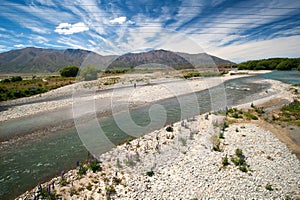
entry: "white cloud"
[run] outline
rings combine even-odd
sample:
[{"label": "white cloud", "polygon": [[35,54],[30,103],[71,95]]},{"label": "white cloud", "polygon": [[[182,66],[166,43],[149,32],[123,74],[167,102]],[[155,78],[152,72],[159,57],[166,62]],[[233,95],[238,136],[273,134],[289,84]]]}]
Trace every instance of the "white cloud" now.
[{"label": "white cloud", "polygon": [[76,33],[85,32],[83,31],[88,31],[89,29],[90,28],[86,26],[83,22],[79,22],[79,23],[72,24],[66,23],[61,23],[56,27],[55,32],[60,33],[58,34],[68,35]]},{"label": "white cloud", "polygon": [[17,44],[13,46],[17,48],[21,48],[26,47],[22,44]]},{"label": "white cloud", "polygon": [[123,17],[119,17],[109,21],[110,23],[115,24],[124,24],[126,21],[126,16],[121,16]]}]

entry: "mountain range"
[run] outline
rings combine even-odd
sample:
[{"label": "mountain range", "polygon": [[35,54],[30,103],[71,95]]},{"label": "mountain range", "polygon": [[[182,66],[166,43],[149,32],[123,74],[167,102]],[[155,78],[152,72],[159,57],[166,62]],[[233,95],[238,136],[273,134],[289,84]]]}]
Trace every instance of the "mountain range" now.
[{"label": "mountain range", "polygon": [[195,54],[180,53],[163,50],[155,50],[139,53],[130,53],[119,56],[117,55],[103,56],[91,51],[76,49],[57,50],[53,49],[47,49],[31,47],[28,47],[23,49],[13,50],[6,52],[0,53],[0,73],[54,73],[67,66],[76,66],[93,65],[101,70],[110,69],[124,69],[144,66],[148,68],[157,65],[170,67],[176,69],[184,69],[193,68],[194,66],[201,67],[217,64],[217,66],[222,65],[230,65],[234,64],[233,62],[216,57],[205,53]]}]

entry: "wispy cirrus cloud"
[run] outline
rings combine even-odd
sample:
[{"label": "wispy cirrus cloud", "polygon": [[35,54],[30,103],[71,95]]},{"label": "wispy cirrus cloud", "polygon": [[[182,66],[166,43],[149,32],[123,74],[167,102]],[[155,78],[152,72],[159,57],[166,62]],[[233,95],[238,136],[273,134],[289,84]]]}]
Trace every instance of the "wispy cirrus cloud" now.
[{"label": "wispy cirrus cloud", "polygon": [[[171,3],[167,1],[154,0],[150,2],[145,0],[139,0],[133,3],[128,1],[117,0],[112,2],[108,0],[67,0],[63,1],[53,0],[33,0],[22,2],[15,0],[3,0],[2,4],[9,4],[9,6],[0,6],[0,36],[5,39],[0,44],[8,49],[17,48],[21,43],[25,46],[38,46],[58,48],[81,48],[93,50],[101,54],[117,54],[148,49],[163,48],[175,51],[185,51],[191,53],[198,53],[204,50],[214,54],[218,54],[223,57],[240,60],[247,55],[241,52],[247,52],[246,46],[255,50],[255,44],[261,55],[285,55],[283,49],[291,55],[295,55],[290,50],[298,51],[295,47],[295,36],[300,36],[300,26],[299,22],[300,10],[300,2],[291,0],[284,1],[274,0],[267,1],[253,0],[240,1],[236,0],[175,0]],[[282,49],[272,47],[273,42],[284,45]],[[249,56],[258,54],[249,49]],[[260,45],[266,45],[265,49]],[[230,55],[225,56],[228,51]]]}]

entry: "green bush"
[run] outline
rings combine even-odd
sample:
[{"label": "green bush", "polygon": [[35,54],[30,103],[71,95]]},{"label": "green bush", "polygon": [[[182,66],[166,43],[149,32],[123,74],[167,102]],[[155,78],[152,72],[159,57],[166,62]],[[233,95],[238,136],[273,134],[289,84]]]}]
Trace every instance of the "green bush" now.
[{"label": "green bush", "polygon": [[237,166],[241,166],[246,164],[246,162],[244,158],[236,157],[235,157],[230,160]]},{"label": "green bush", "polygon": [[242,150],[238,148],[235,150],[235,152],[236,156],[241,157],[243,154]]},{"label": "green bush", "polygon": [[224,166],[228,166],[230,164],[227,156],[225,156],[222,161],[222,165]]},{"label": "green bush", "polygon": [[247,166],[243,165],[244,166],[240,166],[239,169],[241,171],[246,173],[247,171],[248,173],[248,169]]},{"label": "green bush", "polygon": [[66,67],[60,70],[60,75],[63,77],[76,77],[78,73],[79,69],[78,67],[74,66],[70,66]]},{"label": "green bush", "polygon": [[258,117],[250,113],[245,113],[245,115],[247,119],[258,120]]},{"label": "green bush", "polygon": [[173,132],[173,128],[170,126],[169,125],[166,129],[167,132]]},{"label": "green bush", "polygon": [[265,186],[265,189],[270,190],[268,191],[273,191],[272,185],[268,184]]},{"label": "green bush", "polygon": [[216,151],[221,152],[221,150],[219,144],[217,144],[213,146],[213,150]]},{"label": "green bush", "polygon": [[219,138],[222,139],[226,138],[224,137],[224,133],[222,132],[219,133]]},{"label": "green bush", "polygon": [[16,76],[11,78],[11,82],[13,82],[22,81],[22,77],[20,76]]},{"label": "green bush", "polygon": [[150,177],[154,176],[154,172],[153,171],[149,171],[145,173],[147,174],[146,175]]},{"label": "green bush", "polygon": [[81,175],[85,175],[88,169],[87,167],[80,165],[78,170],[77,173],[77,174],[81,176]]},{"label": "green bush", "polygon": [[65,179],[67,178],[62,177],[59,183],[61,187],[62,186],[66,186],[69,182]]},{"label": "green bush", "polygon": [[101,171],[102,170],[102,166],[101,168],[100,164],[97,159],[93,159],[90,163],[90,168],[93,172],[94,173],[98,171]]},{"label": "green bush", "polygon": [[108,194],[112,195],[116,194],[116,190],[115,190],[114,186],[110,185],[112,186],[108,186],[106,189],[106,193],[110,193]]}]

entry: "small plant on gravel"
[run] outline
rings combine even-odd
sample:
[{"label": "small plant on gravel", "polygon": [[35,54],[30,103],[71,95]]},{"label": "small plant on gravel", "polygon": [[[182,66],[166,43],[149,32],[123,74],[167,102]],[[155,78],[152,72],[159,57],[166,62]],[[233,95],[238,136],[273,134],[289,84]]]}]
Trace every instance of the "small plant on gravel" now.
[{"label": "small plant on gravel", "polygon": [[214,152],[215,151],[221,152],[220,146],[218,145],[214,145],[213,148]]},{"label": "small plant on gravel", "polygon": [[260,115],[264,113],[265,113],[265,112],[262,107],[255,107],[254,109],[256,110],[254,111]]},{"label": "small plant on gravel", "polygon": [[245,165],[246,162],[244,158],[236,157],[235,157],[230,160],[237,166]]},{"label": "small plant on gravel", "polygon": [[79,176],[85,175],[88,169],[85,165],[84,167],[82,164],[80,165],[79,166],[77,173]]},{"label": "small plant on gravel", "polygon": [[221,130],[225,131],[225,129],[229,127],[229,126],[225,121],[222,126]]},{"label": "small plant on gravel", "polygon": [[235,152],[236,156],[241,157],[243,154],[242,150],[238,148],[235,150]]},{"label": "small plant on gravel", "polygon": [[102,169],[101,165],[100,167],[100,162],[96,159],[92,159],[94,160],[90,161],[90,167],[89,165],[90,168],[93,172],[94,173],[98,171],[101,171]]},{"label": "small plant on gravel", "polygon": [[62,186],[66,186],[69,182],[65,179],[67,178],[62,177],[62,178],[59,183],[61,187]]},{"label": "small plant on gravel", "polygon": [[225,133],[221,132],[219,134],[219,138],[221,139],[225,139],[224,134]]},{"label": "small plant on gravel", "polygon": [[210,138],[212,139],[213,147],[212,149],[215,151],[221,152],[220,145],[220,139],[216,136],[218,135],[214,135]]},{"label": "small plant on gravel", "polygon": [[90,191],[92,190],[92,186],[89,182],[89,185],[85,188]]},{"label": "small plant on gravel", "polygon": [[250,113],[245,113],[246,118],[250,120],[252,119],[253,120],[258,120],[258,117]]},{"label": "small plant on gravel", "polygon": [[38,199],[45,199],[54,200],[58,199],[56,193],[56,191],[54,190],[50,191],[49,188],[45,189],[47,188],[43,188],[38,191],[37,196],[35,196],[35,198],[38,197]]},{"label": "small plant on gravel", "polygon": [[116,194],[116,190],[115,190],[114,186],[111,185],[111,186],[106,187],[106,193],[109,198],[110,196]]},{"label": "small plant on gravel", "polygon": [[222,164],[224,167],[229,165],[230,164],[228,159],[227,154],[222,160]]},{"label": "small plant on gravel", "polygon": [[244,172],[248,172],[248,167],[249,167],[246,163],[245,156],[243,154],[242,150],[238,148],[235,151],[235,153],[236,157],[232,157],[231,160],[236,166],[238,166],[240,171]]},{"label": "small plant on gravel", "polygon": [[150,177],[154,176],[154,172],[152,170],[147,172],[146,171],[146,175]]},{"label": "small plant on gravel", "polygon": [[166,129],[167,132],[173,132],[173,128],[170,126],[169,125]]},{"label": "small plant on gravel", "polygon": [[131,143],[129,142],[133,141],[133,138],[129,137],[128,139],[127,137],[126,144],[126,145],[130,145]]},{"label": "small plant on gravel", "polygon": [[272,185],[268,184],[265,186],[265,190],[266,189],[270,191],[273,191],[274,189],[273,190]]},{"label": "small plant on gravel", "polygon": [[248,169],[247,166],[243,165],[239,167],[239,170],[246,173],[247,171],[248,173]]},{"label": "small plant on gravel", "polygon": [[122,179],[116,177],[112,177],[114,178],[112,179],[113,183],[117,185],[120,184],[121,184],[122,180]]}]

